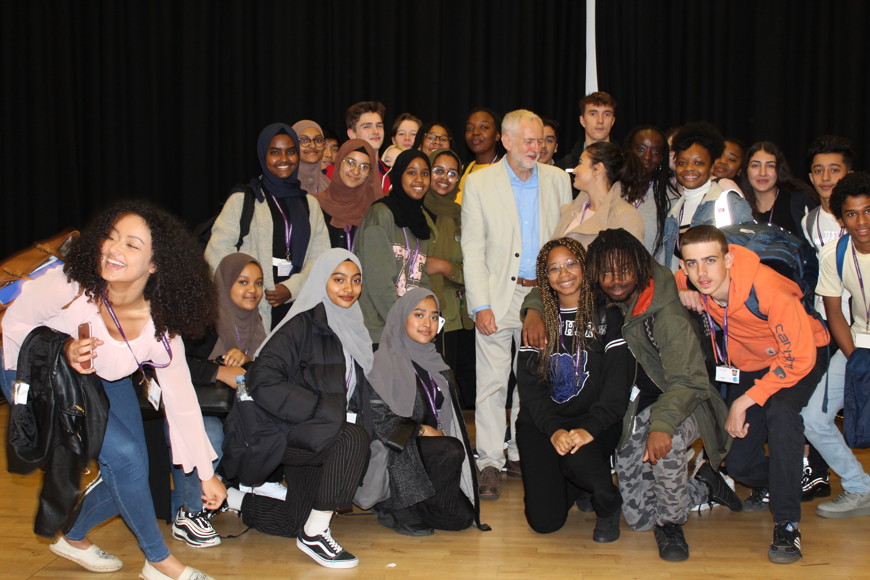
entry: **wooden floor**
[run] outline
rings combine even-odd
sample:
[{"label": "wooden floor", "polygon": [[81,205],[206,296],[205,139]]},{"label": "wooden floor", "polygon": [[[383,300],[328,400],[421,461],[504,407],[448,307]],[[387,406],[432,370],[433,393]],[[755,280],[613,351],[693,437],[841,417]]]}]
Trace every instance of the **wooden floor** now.
[{"label": "wooden floor", "polygon": [[[332,526],[335,537],[360,558],[360,567],[350,570],[328,570],[317,565],[297,549],[293,540],[269,536],[253,531],[209,549],[193,549],[171,538],[169,527],[161,524],[173,554],[219,579],[358,578],[518,579],[539,578],[840,578],[870,579],[870,517],[834,521],[814,515],[815,502],[803,505],[803,561],[787,566],[768,563],[767,548],[773,528],[769,513],[735,514],[722,507],[691,516],[684,529],[692,553],[688,562],[670,564],[659,559],[652,532],[633,532],[622,522],[622,537],[615,543],[600,545],[590,540],[595,517],[573,509],[563,530],[546,536],[533,533],[524,522],[521,480],[503,479],[501,500],[483,503],[482,518],[494,531],[437,532],[433,537],[407,538],[380,526],[373,517],[364,513],[336,517]],[[4,579],[92,579],[98,576],[50,553],[47,542],[32,533],[32,523],[41,476],[0,475],[0,577]],[[118,517],[92,532],[91,539],[126,562],[123,570],[98,577],[115,580],[136,578],[144,559],[130,531]],[[224,513],[213,520],[221,534],[239,533],[244,527],[236,516]],[[0,406],[0,430],[5,441],[8,405]],[[870,468],[870,452],[859,452],[862,463]],[[841,491],[838,479],[832,478],[835,495]],[[0,460],[5,466],[5,446],[0,446]],[[744,497],[748,490],[738,487],[738,493]]]}]

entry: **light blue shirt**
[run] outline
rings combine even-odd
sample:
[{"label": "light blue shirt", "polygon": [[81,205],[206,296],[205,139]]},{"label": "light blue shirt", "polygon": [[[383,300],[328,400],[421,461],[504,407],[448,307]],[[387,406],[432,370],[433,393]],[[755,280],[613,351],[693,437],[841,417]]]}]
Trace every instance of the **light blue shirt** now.
[{"label": "light blue shirt", "polygon": [[536,259],[541,246],[539,228],[539,193],[537,165],[532,169],[532,173],[528,180],[524,181],[518,178],[508,163],[504,162],[510,182],[519,219],[522,246],[520,258],[520,266],[518,276],[527,279],[532,280],[536,278]]}]

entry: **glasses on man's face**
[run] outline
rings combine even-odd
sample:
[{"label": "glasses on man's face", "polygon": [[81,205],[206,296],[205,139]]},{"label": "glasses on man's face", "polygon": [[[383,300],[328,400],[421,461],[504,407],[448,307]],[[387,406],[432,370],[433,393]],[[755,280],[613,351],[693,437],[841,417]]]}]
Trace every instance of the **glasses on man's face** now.
[{"label": "glasses on man's face", "polygon": [[562,268],[568,272],[576,272],[579,268],[579,262],[573,259],[569,259],[564,262],[560,264],[552,264],[548,266],[546,270],[549,277],[554,277],[558,276]]},{"label": "glasses on man's face", "polygon": [[452,181],[456,181],[459,176],[458,171],[450,169],[449,170],[442,167],[436,167],[432,169],[432,174],[438,178],[442,178],[446,175],[448,180]]},{"label": "glasses on man's face", "polygon": [[370,163],[358,163],[352,158],[347,157],[342,161],[347,167],[349,171],[358,170],[362,174],[366,174],[370,173],[372,167]]},{"label": "glasses on man's face", "polygon": [[450,140],[449,136],[445,135],[440,135],[432,133],[426,133],[425,138],[428,142],[432,143],[436,143],[447,144]]},{"label": "glasses on man's face", "polygon": [[323,148],[325,144],[325,139],[322,137],[316,137],[312,139],[308,137],[299,137],[299,142],[301,147],[308,147]]}]

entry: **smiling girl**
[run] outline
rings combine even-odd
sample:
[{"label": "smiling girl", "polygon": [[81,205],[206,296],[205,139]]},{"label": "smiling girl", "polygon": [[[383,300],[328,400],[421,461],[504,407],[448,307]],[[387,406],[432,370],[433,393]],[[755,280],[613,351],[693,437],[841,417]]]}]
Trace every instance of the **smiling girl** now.
[{"label": "smiling girl", "polygon": [[525,515],[530,526],[538,533],[550,533],[564,526],[569,510],[583,490],[591,495],[591,502],[597,517],[593,538],[597,542],[612,542],[619,538],[621,497],[611,478],[610,458],[617,444],[634,374],[634,361],[621,336],[623,317],[617,308],[596,303],[585,268],[586,253],[580,243],[570,238],[563,238],[545,243],[537,257],[537,280],[548,282],[541,287],[547,342],[542,349],[524,347],[520,349],[517,367],[517,384],[522,402],[517,423],[518,444],[523,463]]}]

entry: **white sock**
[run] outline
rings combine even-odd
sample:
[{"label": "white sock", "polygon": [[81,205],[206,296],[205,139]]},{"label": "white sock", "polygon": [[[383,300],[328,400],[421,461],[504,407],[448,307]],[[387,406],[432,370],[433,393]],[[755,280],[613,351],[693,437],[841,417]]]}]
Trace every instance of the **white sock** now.
[{"label": "white sock", "polygon": [[324,511],[312,510],[304,526],[304,533],[308,536],[313,536],[321,534],[329,528],[329,524],[334,513],[330,511]]},{"label": "white sock", "polygon": [[227,487],[227,504],[229,509],[237,512],[241,512],[242,503],[246,494],[238,489],[231,487]]}]

